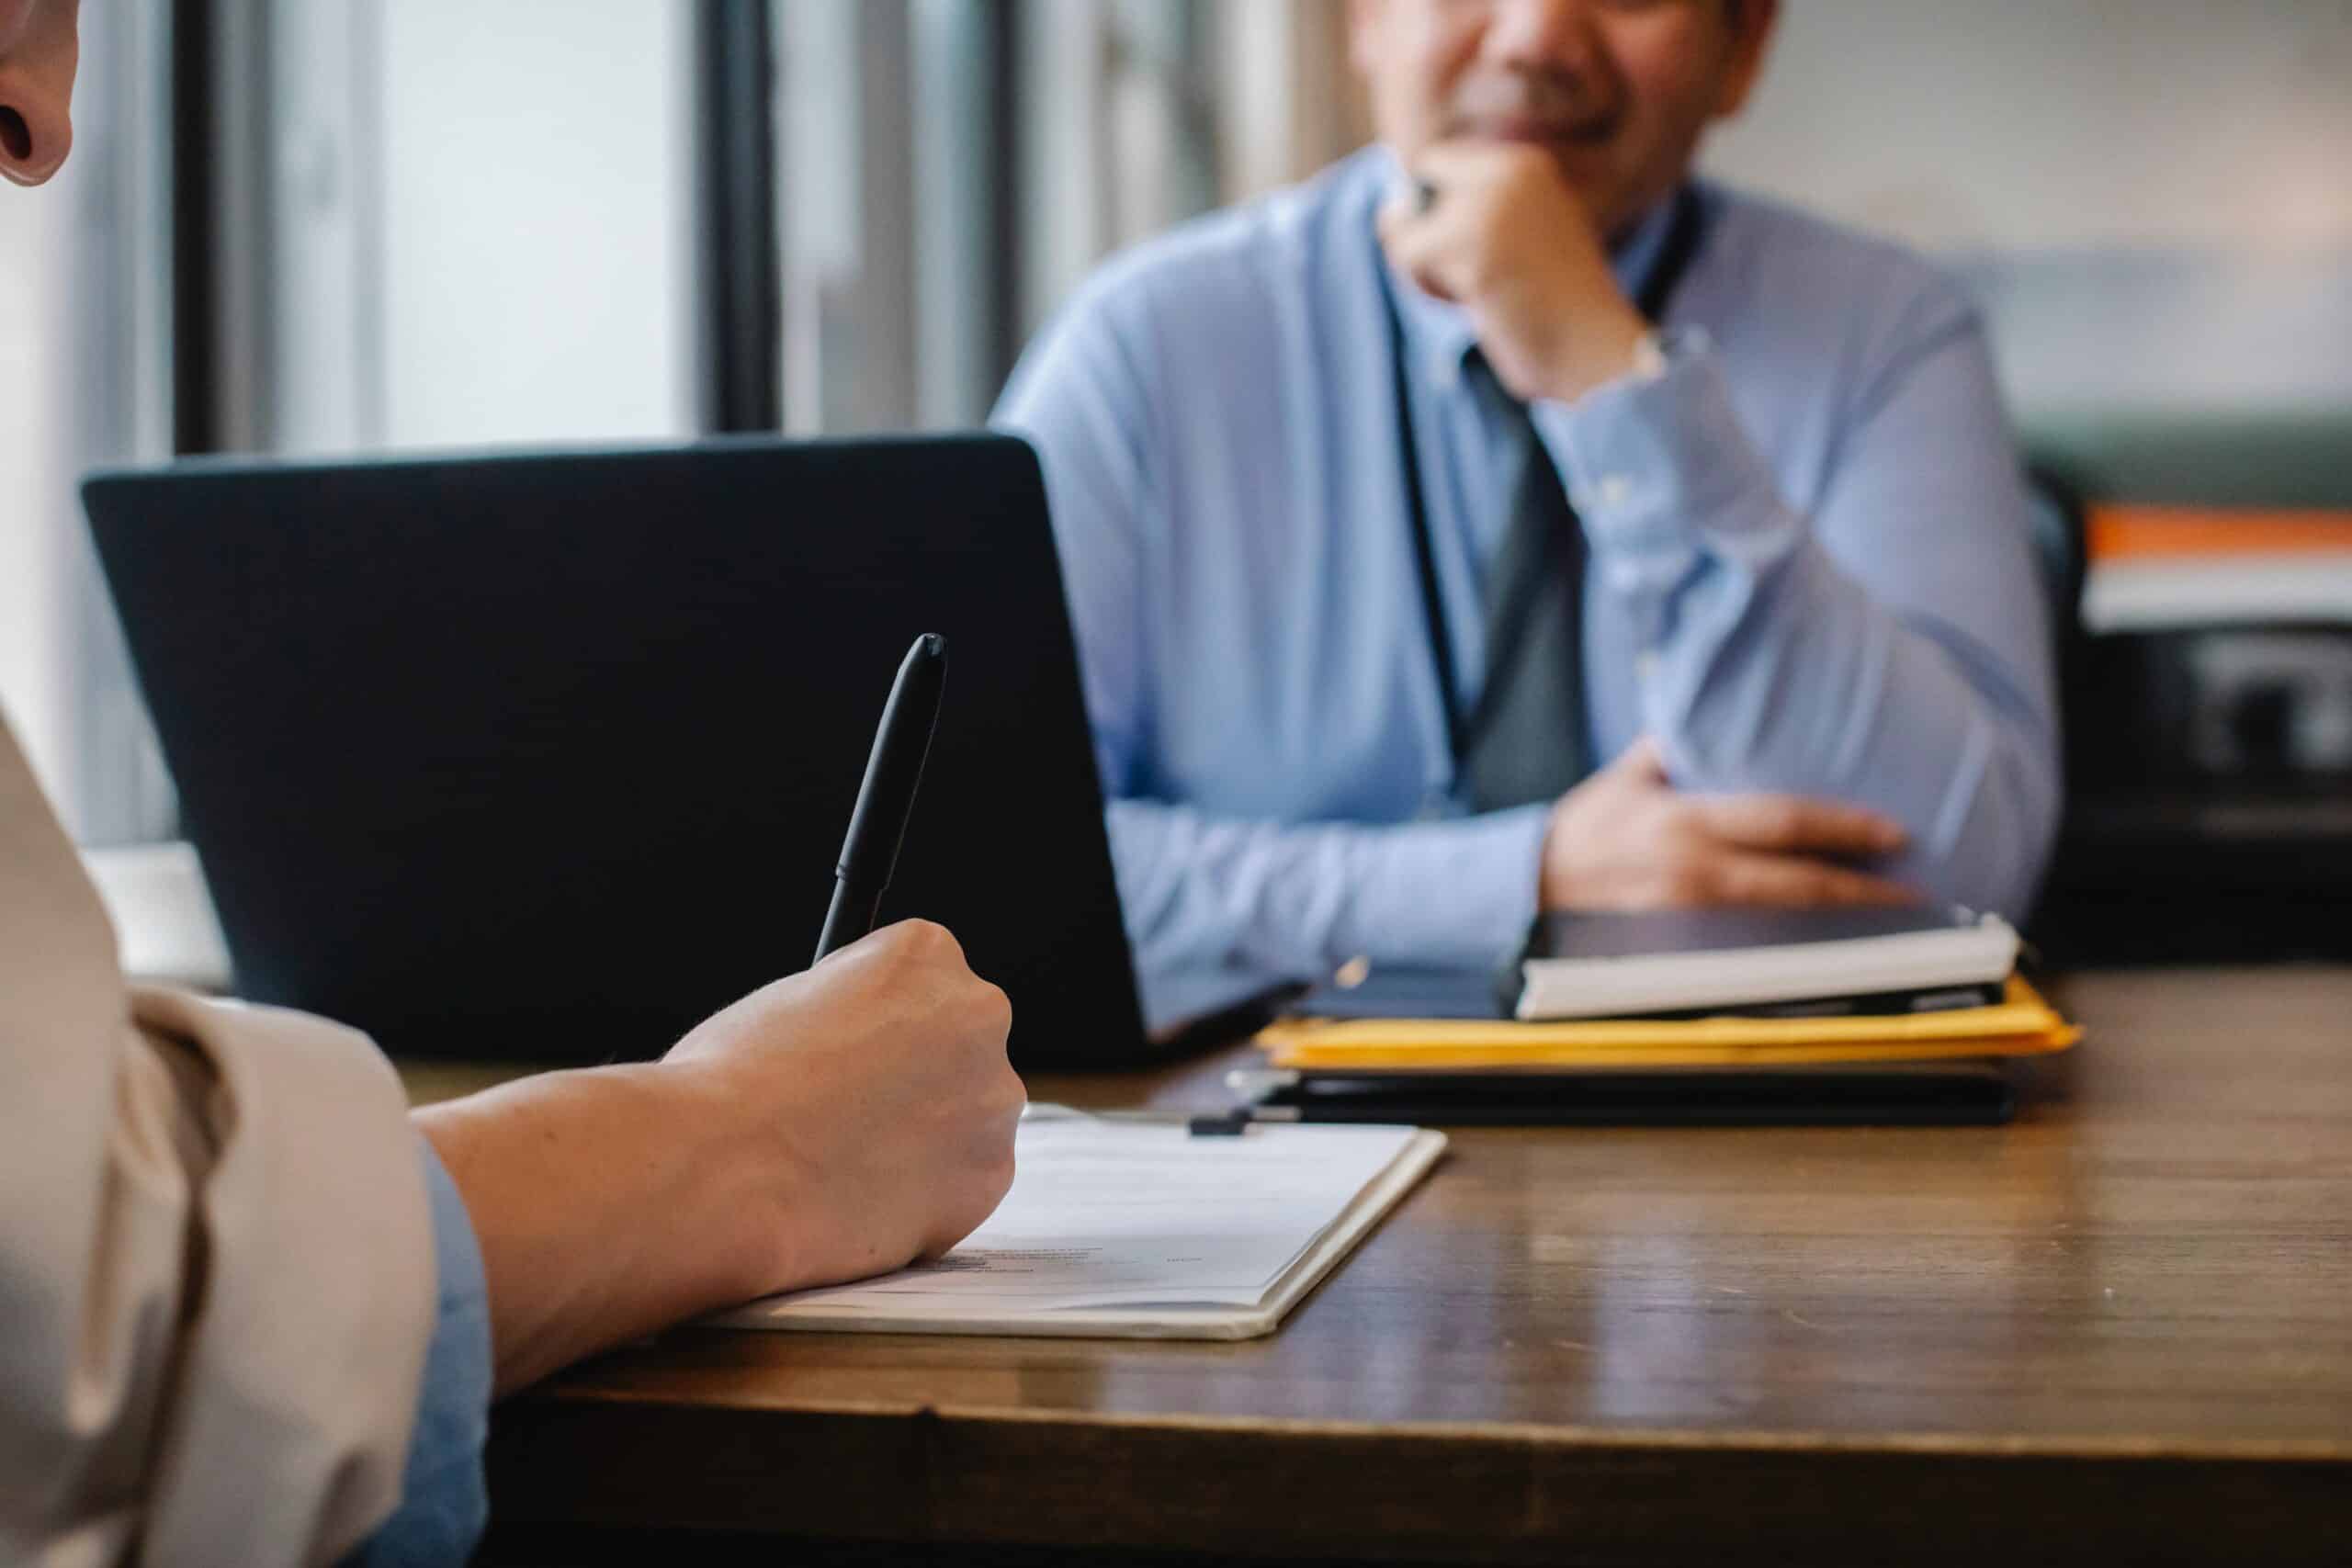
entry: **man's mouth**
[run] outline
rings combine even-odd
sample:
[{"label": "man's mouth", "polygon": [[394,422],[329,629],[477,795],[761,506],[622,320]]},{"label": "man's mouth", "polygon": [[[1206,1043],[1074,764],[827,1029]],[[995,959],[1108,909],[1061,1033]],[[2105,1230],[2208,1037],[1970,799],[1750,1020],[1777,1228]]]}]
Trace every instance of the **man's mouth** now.
[{"label": "man's mouth", "polygon": [[1571,121],[1539,115],[1487,114],[1466,120],[1464,130],[1478,139],[1538,144],[1566,149],[1595,149],[1607,143],[1618,129],[1614,116]]},{"label": "man's mouth", "polygon": [[1476,77],[1462,84],[1453,105],[1461,131],[1481,139],[1540,144],[1563,151],[1596,149],[1612,139],[1623,117],[1594,84],[1578,82],[1555,75],[1513,73]]}]

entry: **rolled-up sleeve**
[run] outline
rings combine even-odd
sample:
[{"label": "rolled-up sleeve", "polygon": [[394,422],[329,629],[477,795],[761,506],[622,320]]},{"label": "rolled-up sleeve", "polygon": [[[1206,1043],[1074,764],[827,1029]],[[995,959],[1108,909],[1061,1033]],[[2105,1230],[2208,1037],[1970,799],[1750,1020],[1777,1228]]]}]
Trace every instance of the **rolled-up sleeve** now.
[{"label": "rolled-up sleeve", "polygon": [[435,1337],[433,1207],[398,1076],[363,1035],[316,1018],[125,984],[107,913],[3,724],[0,728],[0,1561],[51,1565],[139,1561],[290,1565],[346,1558],[400,1506],[422,1370]]}]

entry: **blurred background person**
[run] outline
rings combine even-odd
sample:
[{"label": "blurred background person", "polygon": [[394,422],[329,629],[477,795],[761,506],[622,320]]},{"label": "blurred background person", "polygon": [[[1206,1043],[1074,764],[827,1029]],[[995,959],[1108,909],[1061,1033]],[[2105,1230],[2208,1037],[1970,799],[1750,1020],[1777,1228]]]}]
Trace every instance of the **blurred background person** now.
[{"label": "blurred background person", "polygon": [[1690,176],[1704,129],[1745,105],[1778,16],[1772,1],[1366,0],[1351,8],[1352,47],[1381,140],[1309,183],[1138,248],[1091,283],[1030,353],[998,414],[1040,446],[1068,569],[1124,896],[1147,971],[1231,963],[1313,976],[1349,958],[1484,964],[1512,947],[1539,909],[1882,903],[1932,897],[2023,916],[2058,820],[2059,765],[2047,596],[2036,574],[2024,482],[1978,313],[1953,283],[1896,248]]}]

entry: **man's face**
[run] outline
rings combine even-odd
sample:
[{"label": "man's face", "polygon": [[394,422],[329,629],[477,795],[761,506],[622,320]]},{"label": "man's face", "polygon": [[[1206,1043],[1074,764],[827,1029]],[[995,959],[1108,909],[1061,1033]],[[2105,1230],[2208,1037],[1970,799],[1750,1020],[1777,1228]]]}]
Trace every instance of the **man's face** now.
[{"label": "man's face", "polygon": [[1683,179],[1707,122],[1736,111],[1755,79],[1777,10],[1777,0],[1351,0],[1351,53],[1370,89],[1378,133],[1407,163],[1431,142],[1456,138],[1531,141],[1550,152],[1605,233],[1615,233],[1634,220]]},{"label": "man's face", "polygon": [[63,163],[71,145],[70,98],[78,55],[77,15],[79,0],[0,0],[0,175],[17,185],[40,185]]}]

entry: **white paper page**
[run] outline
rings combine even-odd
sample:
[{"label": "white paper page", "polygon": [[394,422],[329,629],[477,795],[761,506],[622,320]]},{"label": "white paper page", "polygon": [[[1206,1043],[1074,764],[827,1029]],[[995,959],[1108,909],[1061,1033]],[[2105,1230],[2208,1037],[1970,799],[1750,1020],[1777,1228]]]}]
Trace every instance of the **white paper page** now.
[{"label": "white paper page", "polygon": [[1290,1266],[1408,1145],[1413,1129],[1374,1126],[1250,1126],[1240,1137],[1193,1137],[1182,1125],[1119,1122],[1066,1114],[1027,1118],[1019,1130],[1014,1185],[996,1213],[946,1258],[872,1280],[775,1297],[754,1305],[763,1316],[785,1316],[800,1308],[833,1316],[865,1309],[890,1315],[989,1316],[1115,1306],[1256,1306]]}]

